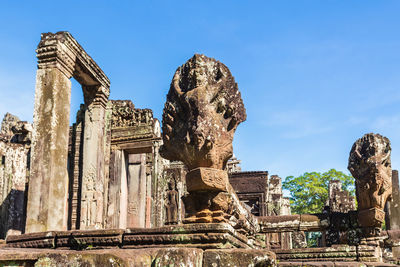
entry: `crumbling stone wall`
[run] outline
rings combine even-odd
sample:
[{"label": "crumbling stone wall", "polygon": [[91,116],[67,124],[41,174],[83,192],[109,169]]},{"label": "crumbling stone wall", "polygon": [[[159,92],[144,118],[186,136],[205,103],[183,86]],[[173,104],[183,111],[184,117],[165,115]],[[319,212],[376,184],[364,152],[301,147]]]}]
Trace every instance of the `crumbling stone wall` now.
[{"label": "crumbling stone wall", "polygon": [[[244,202],[254,215],[261,216],[290,215],[290,204],[288,200],[283,197],[282,188],[282,179],[276,175],[269,176],[268,172],[264,171],[254,171],[248,172],[234,171],[229,173],[229,180],[241,201]],[[241,167],[235,166],[236,170]]]},{"label": "crumbling stone wall", "polygon": [[240,167],[241,160],[238,160],[234,155],[228,160],[227,164],[226,169],[228,173],[241,172],[241,165]]},{"label": "crumbling stone wall", "polygon": [[26,185],[29,174],[30,135],[31,125],[25,122],[20,121],[18,117],[12,115],[7,113],[4,118],[1,126],[0,139],[0,239],[4,239],[9,234],[19,234],[24,231],[25,215],[25,194]]},{"label": "crumbling stone wall", "polygon": [[346,190],[342,190],[342,184],[340,180],[331,180],[329,183],[329,196],[327,202],[327,207],[329,207],[329,211],[332,212],[340,212],[345,213],[356,209],[355,200],[355,198],[347,191]]}]

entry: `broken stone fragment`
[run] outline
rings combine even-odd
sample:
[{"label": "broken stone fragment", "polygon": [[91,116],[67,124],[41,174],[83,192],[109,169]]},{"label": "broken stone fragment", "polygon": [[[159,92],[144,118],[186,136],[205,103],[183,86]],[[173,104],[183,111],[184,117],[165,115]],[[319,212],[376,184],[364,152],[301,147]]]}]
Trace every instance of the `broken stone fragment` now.
[{"label": "broken stone fragment", "polygon": [[6,113],[3,119],[1,126],[0,136],[2,136],[8,141],[12,143],[28,144],[29,145],[31,141],[32,125],[29,123],[25,121],[21,121],[18,117],[13,115],[9,113]]},{"label": "broken stone fragment", "polygon": [[1,126],[1,130],[0,132],[2,135],[11,136],[13,135],[12,127],[16,125],[20,120],[18,117],[7,112],[4,117]]}]

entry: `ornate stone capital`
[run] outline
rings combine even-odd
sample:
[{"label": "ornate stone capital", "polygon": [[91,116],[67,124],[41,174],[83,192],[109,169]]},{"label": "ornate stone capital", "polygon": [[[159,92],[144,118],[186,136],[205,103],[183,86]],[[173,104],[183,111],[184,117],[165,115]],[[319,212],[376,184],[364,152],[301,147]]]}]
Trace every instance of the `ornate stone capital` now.
[{"label": "ornate stone capital", "polygon": [[86,52],[72,36],[69,32],[63,32],[51,33],[42,33],[41,40],[36,51],[38,60],[38,69],[57,68],[60,70],[69,78],[73,77],[84,86],[97,86],[101,85],[107,92],[106,94],[108,98],[109,93],[110,81],[104,73],[96,63]]},{"label": "ornate stone capital", "polygon": [[103,86],[83,86],[84,98],[85,104],[88,105],[95,105],[100,106],[105,109],[107,105],[109,94],[109,89]]}]

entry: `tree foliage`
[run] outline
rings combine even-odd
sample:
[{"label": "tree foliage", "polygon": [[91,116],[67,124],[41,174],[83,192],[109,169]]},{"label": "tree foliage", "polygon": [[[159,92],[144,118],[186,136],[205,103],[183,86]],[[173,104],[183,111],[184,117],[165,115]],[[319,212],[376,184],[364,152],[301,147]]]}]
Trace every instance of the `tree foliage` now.
[{"label": "tree foliage", "polygon": [[292,176],[288,176],[283,183],[283,188],[290,191],[290,198],[292,213],[297,214],[318,213],[322,211],[328,198],[328,188],[330,180],[340,180],[342,183],[342,189],[349,191],[354,197],[355,190],[354,183],[354,179],[351,175],[347,175],[340,171],[331,168],[329,171],[323,173],[315,172],[307,172],[300,176],[296,177]]}]

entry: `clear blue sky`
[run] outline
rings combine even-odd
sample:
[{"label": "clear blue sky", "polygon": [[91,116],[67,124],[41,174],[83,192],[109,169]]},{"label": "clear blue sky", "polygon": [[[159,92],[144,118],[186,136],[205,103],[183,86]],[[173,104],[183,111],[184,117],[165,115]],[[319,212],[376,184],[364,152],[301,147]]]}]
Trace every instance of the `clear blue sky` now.
[{"label": "clear blue sky", "polygon": [[[333,168],[346,172],[348,154],[354,141],[366,132],[378,132],[391,139],[393,152],[392,156],[393,168],[400,168],[400,1],[382,1],[354,0],[330,1],[279,0],[273,1],[3,1],[0,8],[0,111],[1,117],[7,110],[25,120],[32,121],[36,65],[35,50],[42,32],[69,31],[98,63],[111,80],[111,99],[131,99],[138,108],[152,108],[156,117],[160,119],[167,91],[175,70],[195,53],[201,53],[219,60],[228,66],[238,82],[249,118],[238,127],[234,143],[235,155],[241,159],[243,170],[267,170],[280,176],[299,175],[307,171],[323,171]],[[83,97],[79,86],[74,82],[72,97],[74,113]]]}]

